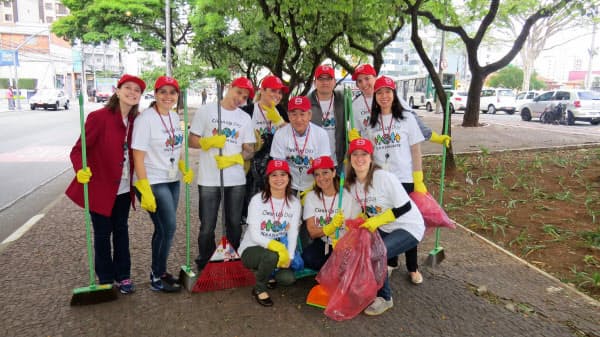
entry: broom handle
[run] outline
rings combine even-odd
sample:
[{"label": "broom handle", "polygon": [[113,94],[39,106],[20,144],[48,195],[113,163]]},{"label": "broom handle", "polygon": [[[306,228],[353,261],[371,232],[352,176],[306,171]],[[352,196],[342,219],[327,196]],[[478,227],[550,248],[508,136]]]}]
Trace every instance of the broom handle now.
[{"label": "broom handle", "polygon": [[[445,145],[442,145],[442,163],[440,179],[440,184],[439,203],[442,208],[443,206],[443,198],[445,182],[445,171],[447,150]],[[444,127],[442,131],[442,135],[448,135],[449,131],[449,122],[450,116],[449,112],[450,100],[448,96],[445,106]],[[441,232],[439,227],[436,228],[435,247],[437,250],[440,246],[440,242]]]},{"label": "broom handle", "polygon": [[[191,269],[190,246],[190,184],[185,183],[185,193],[186,229],[186,270],[188,273]],[[188,128],[188,116],[187,93],[187,89],[184,89],[183,93],[184,115],[184,140],[185,148],[184,146],[185,156],[184,160],[185,162],[185,167],[186,173],[189,168],[189,159]]]},{"label": "broom handle", "polygon": [[[95,268],[94,264],[91,237],[91,219],[89,206],[88,187],[88,183],[84,183],[83,186],[85,216],[86,236],[86,240],[89,271],[89,284],[91,288],[96,286],[94,272]],[[78,98],[79,102],[79,107],[80,113],[79,113],[81,136],[80,135],[82,154],[82,170],[87,168],[86,142],[85,131],[84,110],[83,97],[82,91],[80,93]]]},{"label": "broom handle", "polygon": [[[222,205],[222,211],[221,218],[222,223],[223,237],[226,233],[225,218],[226,213],[225,210],[224,187],[224,180],[223,169],[220,169],[220,193]],[[218,118],[217,120],[218,124],[218,135],[222,134],[221,133],[221,107],[222,93],[222,89],[221,85],[217,79],[217,96],[218,102],[217,106]],[[222,156],[222,148],[219,148],[219,156]],[[221,239],[222,243],[224,249],[225,245]]]}]

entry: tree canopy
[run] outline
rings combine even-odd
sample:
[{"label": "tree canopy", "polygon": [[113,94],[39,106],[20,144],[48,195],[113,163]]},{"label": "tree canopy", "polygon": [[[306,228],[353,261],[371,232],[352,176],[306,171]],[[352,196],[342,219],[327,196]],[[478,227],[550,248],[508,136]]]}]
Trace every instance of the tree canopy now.
[{"label": "tree canopy", "polygon": [[516,89],[524,91],[529,90],[529,87],[534,90],[544,89],[545,85],[543,82],[537,79],[537,75],[534,73],[530,75],[530,80],[527,82],[530,83],[528,88],[522,88],[523,79],[524,75],[524,71],[520,68],[516,66],[512,65],[508,65],[508,66],[491,75],[488,81],[486,82],[488,87],[500,87],[507,88]]}]

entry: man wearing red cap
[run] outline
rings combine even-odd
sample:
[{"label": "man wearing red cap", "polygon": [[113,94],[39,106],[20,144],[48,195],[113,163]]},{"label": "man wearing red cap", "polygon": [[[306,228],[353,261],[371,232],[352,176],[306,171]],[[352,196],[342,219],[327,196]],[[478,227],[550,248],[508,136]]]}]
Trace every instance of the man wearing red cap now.
[{"label": "man wearing red cap", "polygon": [[[253,131],[251,118],[239,107],[254,97],[254,88],[250,80],[243,76],[232,81],[225,95],[221,101],[202,105],[195,114],[190,127],[189,147],[200,148],[198,177],[200,230],[198,236],[199,254],[196,260],[199,272],[203,269],[216,248],[214,233],[221,199],[220,190],[221,183],[220,169],[223,173],[223,184],[225,188],[225,196],[224,205],[227,211],[225,222],[227,238],[235,250],[239,247],[242,230],[241,229],[242,205],[244,201],[246,178],[243,166],[245,159],[249,159],[254,151],[255,136]],[[219,134],[219,108],[216,104],[220,104],[220,119],[221,129]]]},{"label": "man wearing red cap", "polygon": [[332,158],[340,168],[345,155],[346,126],[344,120],[344,102],[343,93],[334,90],[336,84],[334,67],[328,65],[319,65],[315,71],[315,89],[309,95],[313,112],[311,121],[316,125],[323,127],[328,134]]},{"label": "man wearing red cap", "polygon": [[309,189],[313,184],[314,178],[307,173],[314,159],[323,156],[331,156],[328,136],[324,129],[311,122],[311,105],[309,99],[305,96],[291,97],[288,103],[288,115],[291,123],[276,131],[270,153],[272,158],[286,160],[289,164],[292,177],[292,188],[297,192],[301,192]]},{"label": "man wearing red cap", "polygon": [[[355,128],[362,134],[368,125],[371,114],[371,108],[373,99],[374,89],[373,91],[376,75],[376,70],[369,64],[362,64],[357,66],[352,76],[352,78],[356,83],[362,94],[354,99],[352,107]],[[412,112],[425,139],[435,143],[442,144],[448,147],[452,137],[446,135],[440,135],[424,124],[422,120],[408,104],[408,103],[398,96],[402,108]],[[358,135],[351,131],[351,139],[355,139]]]}]

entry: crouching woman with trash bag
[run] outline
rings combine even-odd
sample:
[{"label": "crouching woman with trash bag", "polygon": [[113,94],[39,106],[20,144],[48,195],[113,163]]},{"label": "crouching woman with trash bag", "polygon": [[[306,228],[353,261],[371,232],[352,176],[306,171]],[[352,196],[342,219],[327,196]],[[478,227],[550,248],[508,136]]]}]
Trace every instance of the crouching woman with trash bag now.
[{"label": "crouching woman with trash bag", "polygon": [[[382,169],[373,162],[373,144],[368,140],[361,137],[350,142],[348,153],[351,165],[348,170],[345,186],[351,196],[360,206],[364,214],[368,217],[360,227],[365,228],[372,232],[377,231],[383,240],[387,251],[387,257],[393,257],[417,246],[423,237],[425,229],[424,221],[418,209],[411,200],[399,181],[393,174]],[[378,290],[376,299],[363,312],[368,315],[379,315],[393,307],[392,291],[386,274],[384,285]]]},{"label": "crouching woman with trash bag", "polygon": [[[243,265],[254,271],[256,276],[256,284],[251,293],[260,305],[272,307],[273,303],[267,291],[268,288],[273,288],[276,283],[269,283],[271,276],[275,271],[275,279],[277,283],[285,286],[293,284],[295,280],[294,272],[289,268],[295,252],[300,222],[301,208],[300,201],[292,194],[290,169],[288,163],[282,160],[271,160],[267,165],[266,173],[267,181],[263,192],[254,195],[249,204],[247,221],[248,227],[241,242],[239,250]],[[287,247],[282,241],[287,240]]]}]

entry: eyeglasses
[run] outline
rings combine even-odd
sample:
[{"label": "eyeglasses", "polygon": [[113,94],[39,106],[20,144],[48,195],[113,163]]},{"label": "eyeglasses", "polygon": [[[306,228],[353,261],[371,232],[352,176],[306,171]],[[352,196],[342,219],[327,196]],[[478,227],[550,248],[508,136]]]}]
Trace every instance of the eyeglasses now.
[{"label": "eyeglasses", "polygon": [[162,95],[178,95],[178,93],[177,91],[173,89],[171,90],[164,89],[160,89],[155,93]]}]

